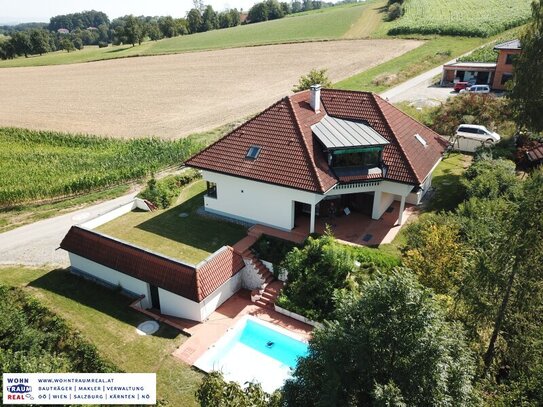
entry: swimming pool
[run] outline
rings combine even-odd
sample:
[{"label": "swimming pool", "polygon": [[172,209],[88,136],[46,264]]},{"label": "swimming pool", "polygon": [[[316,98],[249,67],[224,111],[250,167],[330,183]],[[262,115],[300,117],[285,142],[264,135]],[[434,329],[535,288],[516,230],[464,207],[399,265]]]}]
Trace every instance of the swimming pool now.
[{"label": "swimming pool", "polygon": [[308,344],[288,331],[251,316],[244,317],[232,328],[214,345],[196,361],[195,366],[207,372],[221,370],[226,380],[235,381],[243,386],[245,383],[254,381],[260,383],[266,392],[272,392],[281,387],[290,376],[297,363],[298,358],[306,355],[308,351]]}]

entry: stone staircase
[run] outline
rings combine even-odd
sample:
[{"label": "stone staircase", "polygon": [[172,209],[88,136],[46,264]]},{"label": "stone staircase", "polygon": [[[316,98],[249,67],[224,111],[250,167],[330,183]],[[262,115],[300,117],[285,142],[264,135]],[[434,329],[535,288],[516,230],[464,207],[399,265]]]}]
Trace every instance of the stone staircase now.
[{"label": "stone staircase", "polygon": [[266,266],[250,249],[246,249],[242,254],[245,260],[249,260],[257,271],[257,273],[261,278],[263,282],[260,288],[256,289],[251,292],[251,298],[257,298],[253,302],[260,306],[273,309],[275,301],[283,286],[283,282],[276,280],[274,276]]}]

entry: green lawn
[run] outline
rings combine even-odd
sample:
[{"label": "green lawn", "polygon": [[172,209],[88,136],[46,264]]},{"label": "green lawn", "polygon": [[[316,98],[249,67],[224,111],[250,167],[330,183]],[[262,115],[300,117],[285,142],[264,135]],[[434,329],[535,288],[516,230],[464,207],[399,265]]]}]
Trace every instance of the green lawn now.
[{"label": "green lawn", "polygon": [[43,268],[10,267],[0,269],[0,283],[13,286],[25,286],[28,292],[82,333],[84,337],[95,345],[102,356],[108,359],[126,372],[157,372],[157,398],[166,400],[171,406],[197,406],[194,394],[201,379],[202,375],[191,367],[173,358],[170,354],[185,341],[186,337],[176,330],[165,325],[153,336],[143,337],[136,334],[135,326],[149,318],[127,307],[130,299],[110,290],[72,275],[65,270],[58,269],[53,271]]},{"label": "green lawn", "polygon": [[460,182],[461,176],[471,164],[472,160],[472,156],[459,153],[451,153],[439,164],[433,174],[432,186],[436,190],[430,201],[427,209],[431,211],[450,210],[455,209],[464,198],[464,189]]},{"label": "green lawn", "polygon": [[[197,209],[203,205],[203,197],[206,187],[205,181],[199,181],[190,185],[183,190],[174,207],[164,210],[159,210],[151,212],[135,211],[125,215],[97,228],[98,231],[145,248],[192,264],[196,264],[224,245],[232,245],[247,235],[245,228],[239,225],[203,216],[197,214]],[[186,213],[186,217],[179,216]]]},{"label": "green lawn", "polygon": [[344,36],[348,38],[369,36],[378,25],[373,21],[368,25],[364,19],[361,24],[357,24],[359,19],[367,12],[375,16],[375,4],[384,4],[384,0],[370,0],[361,4],[351,4],[322,9],[288,16],[281,19],[260,23],[252,24],[161,40],[156,42],[148,41],[134,47],[125,45],[100,48],[92,46],[86,47],[81,51],[74,51],[69,53],[61,51],[28,58],[20,57],[12,60],[0,61],[0,67],[36,66],[65,64],[144,55],[153,55],[185,52],[192,51],[218,49],[293,42],[340,39]]}]

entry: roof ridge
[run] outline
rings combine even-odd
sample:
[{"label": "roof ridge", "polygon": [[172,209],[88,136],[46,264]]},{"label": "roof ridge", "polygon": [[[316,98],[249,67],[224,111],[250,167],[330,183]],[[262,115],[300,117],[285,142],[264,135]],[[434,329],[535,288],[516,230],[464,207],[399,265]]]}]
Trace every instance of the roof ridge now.
[{"label": "roof ridge", "polygon": [[190,158],[185,161],[185,164],[191,161],[195,157],[203,153],[223,140],[249,124],[282,102],[286,98],[282,98],[250,119],[244,122],[235,128],[225,135],[221,137],[217,140],[203,149],[197,153],[193,154]]},{"label": "roof ridge", "polygon": [[377,105],[379,114],[383,117],[385,123],[391,132],[394,136],[394,139],[400,148],[399,149],[402,155],[405,159],[408,164],[409,169],[414,176],[417,181],[419,181],[418,176],[411,161],[405,152],[402,145],[396,135],[386,116],[379,105],[377,98],[393,107],[389,102],[387,102],[378,95],[372,92],[370,92],[372,99]]},{"label": "roof ridge", "polygon": [[312,172],[317,182],[320,192],[325,192],[322,181],[316,169],[316,164],[313,155],[309,150],[309,146],[308,146],[302,131],[300,123],[297,116],[296,112],[292,103],[291,97],[285,97],[288,101],[289,108],[292,115],[294,119],[296,126],[295,126],[298,134],[302,141],[304,148],[304,150],[308,157],[311,165],[310,166]]}]

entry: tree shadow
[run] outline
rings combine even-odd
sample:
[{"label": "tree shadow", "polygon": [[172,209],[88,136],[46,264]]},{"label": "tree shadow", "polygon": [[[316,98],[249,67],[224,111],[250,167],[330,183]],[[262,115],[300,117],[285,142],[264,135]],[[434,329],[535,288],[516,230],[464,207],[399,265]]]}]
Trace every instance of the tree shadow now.
[{"label": "tree shadow", "polygon": [[199,208],[203,208],[203,198],[205,191],[188,200],[136,226],[137,228],[180,243],[202,250],[209,252],[213,252],[225,245],[232,245],[241,239],[246,236],[246,228],[238,224],[199,214]]},{"label": "tree shadow", "polygon": [[[135,300],[119,291],[80,277],[69,272],[69,269],[56,269],[30,282],[28,286],[41,289],[59,295],[102,313],[125,323],[131,325],[135,328],[142,322],[150,318],[128,307]],[[160,330],[152,335],[167,339],[174,339],[179,335],[179,331],[165,324],[161,324]]]},{"label": "tree shadow", "polygon": [[112,49],[105,52],[106,53],[116,53],[128,50],[134,47],[125,47],[127,48],[122,48]]}]

